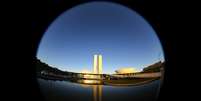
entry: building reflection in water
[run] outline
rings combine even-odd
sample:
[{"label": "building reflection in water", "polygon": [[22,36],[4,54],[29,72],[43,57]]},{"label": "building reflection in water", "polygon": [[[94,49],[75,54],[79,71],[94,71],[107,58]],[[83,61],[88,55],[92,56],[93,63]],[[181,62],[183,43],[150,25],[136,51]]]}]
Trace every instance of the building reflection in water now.
[{"label": "building reflection in water", "polygon": [[93,101],[102,101],[102,85],[92,85],[93,89]]},{"label": "building reflection in water", "polygon": [[[79,82],[85,83],[86,84],[81,84],[81,86],[87,88],[87,87],[91,87],[92,89],[92,90],[93,96],[92,94],[93,98],[93,101],[102,101],[102,86],[104,85],[98,85],[96,84],[101,82],[98,80],[80,80]],[[93,84],[91,85],[85,85],[87,84]]]}]

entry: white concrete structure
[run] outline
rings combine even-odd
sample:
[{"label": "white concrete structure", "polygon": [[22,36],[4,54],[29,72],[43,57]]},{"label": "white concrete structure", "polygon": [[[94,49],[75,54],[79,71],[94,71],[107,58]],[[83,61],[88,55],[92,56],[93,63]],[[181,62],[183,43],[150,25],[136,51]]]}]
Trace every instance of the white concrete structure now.
[{"label": "white concrete structure", "polygon": [[102,55],[94,55],[94,60],[93,69],[93,73],[96,74],[102,74]]},{"label": "white concrete structure", "polygon": [[129,73],[133,73],[140,72],[138,70],[132,67],[125,67],[121,68],[115,71],[117,74],[122,74]]}]

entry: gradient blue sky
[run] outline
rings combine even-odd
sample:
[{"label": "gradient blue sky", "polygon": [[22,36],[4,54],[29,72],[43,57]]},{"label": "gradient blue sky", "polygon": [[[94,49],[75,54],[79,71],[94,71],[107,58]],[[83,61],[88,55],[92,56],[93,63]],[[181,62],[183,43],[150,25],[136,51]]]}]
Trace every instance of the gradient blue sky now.
[{"label": "gradient blue sky", "polygon": [[102,54],[103,58],[103,73],[112,73],[119,68],[124,67],[133,67],[139,70],[148,65],[152,64],[160,59],[164,60],[162,48],[159,40],[156,34],[150,25],[138,14],[134,11],[121,5],[112,3],[102,2],[93,2],[89,3],[86,3],[72,8],[66,11],[59,16],[49,27],[44,34],[38,49],[37,56],[40,60],[50,65],[58,68],[64,70],[75,72],[80,72],[85,69],[92,71],[93,69],[93,54]]}]

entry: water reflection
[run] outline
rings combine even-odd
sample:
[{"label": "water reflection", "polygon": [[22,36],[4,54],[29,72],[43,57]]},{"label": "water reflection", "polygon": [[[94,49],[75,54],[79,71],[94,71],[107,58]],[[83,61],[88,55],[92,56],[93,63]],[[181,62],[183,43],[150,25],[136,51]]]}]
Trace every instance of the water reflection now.
[{"label": "water reflection", "polygon": [[151,82],[147,84],[136,86],[119,86],[121,87],[103,85],[99,84],[100,85],[85,84],[81,84],[65,81],[56,81],[50,80],[38,79],[42,94],[45,97],[46,101],[155,101],[156,99],[155,100],[158,91],[159,83],[160,85],[160,80],[158,80]]},{"label": "water reflection", "polygon": [[82,84],[92,84],[90,85],[98,84],[102,84],[104,83],[100,80],[86,80],[80,79],[82,80],[78,80],[74,81]]},{"label": "water reflection", "polygon": [[93,101],[102,101],[102,85],[94,85],[92,86],[93,88]]},{"label": "water reflection", "polygon": [[[101,81],[99,80],[78,80],[78,82],[83,83],[85,83],[80,86],[87,88],[88,87],[92,87],[93,97],[93,101],[102,101],[102,91],[103,87],[102,89],[103,85],[93,85],[96,84],[101,84]],[[87,84],[94,84],[92,85],[85,85]]]},{"label": "water reflection", "polygon": [[77,80],[78,83],[91,84],[100,84],[103,83],[99,80]]}]

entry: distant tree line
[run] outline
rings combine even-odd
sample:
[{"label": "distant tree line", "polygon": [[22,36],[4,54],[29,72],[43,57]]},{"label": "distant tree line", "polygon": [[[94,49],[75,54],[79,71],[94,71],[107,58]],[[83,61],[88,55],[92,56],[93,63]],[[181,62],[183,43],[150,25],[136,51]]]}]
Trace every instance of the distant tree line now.
[{"label": "distant tree line", "polygon": [[166,62],[162,62],[160,61],[158,62],[153,64],[149,66],[144,68],[142,72],[159,72],[164,69],[165,63]]},{"label": "distant tree line", "polygon": [[39,74],[42,72],[52,73],[60,75],[67,75],[71,74],[71,72],[65,71],[60,70],[55,67],[52,67],[38,59],[39,58],[35,58],[34,61],[34,62],[36,69],[36,73]]}]

